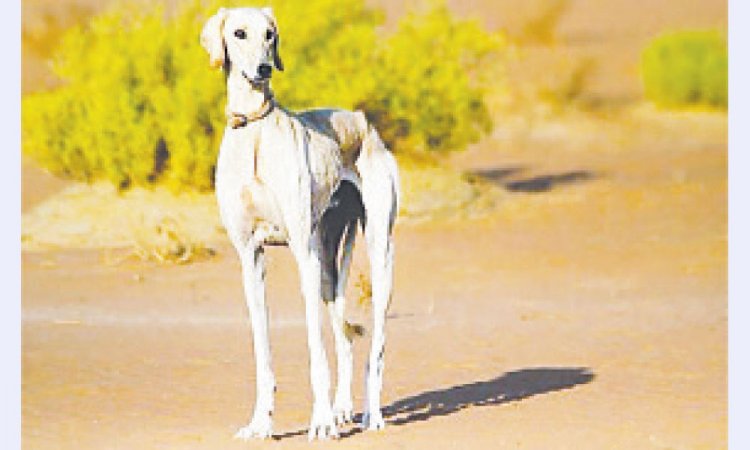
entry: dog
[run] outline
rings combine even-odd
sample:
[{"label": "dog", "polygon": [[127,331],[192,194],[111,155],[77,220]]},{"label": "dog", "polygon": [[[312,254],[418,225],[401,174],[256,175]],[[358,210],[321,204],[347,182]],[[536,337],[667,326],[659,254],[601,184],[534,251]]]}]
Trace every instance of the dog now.
[{"label": "dog", "polygon": [[[308,436],[310,440],[338,437],[337,427],[352,420],[351,382],[352,378],[352,332],[344,317],[344,294],[357,227],[362,228],[367,247],[371,273],[373,322],[371,347],[365,376],[366,396],[362,417],[362,428],[378,430],[384,427],[380,401],[383,375],[386,313],[392,297],[394,246],[392,236],[399,203],[399,176],[395,159],[363,113],[334,109],[317,109],[294,113],[277,104],[269,83],[273,73],[284,69],[279,52],[279,30],[271,8],[222,8],[206,21],[199,40],[209,54],[211,65],[225,70],[227,86],[227,120],[215,170],[215,189],[221,220],[240,258],[245,295],[251,321],[256,362],[256,404],[250,423],[236,432],[237,439],[270,438],[276,386],[271,363],[264,281],[264,246],[288,245],[298,265],[305,307],[313,401],[312,416]],[[330,401],[330,373],[321,334],[320,303],[326,304],[332,325],[337,357],[337,384],[333,406]]]}]

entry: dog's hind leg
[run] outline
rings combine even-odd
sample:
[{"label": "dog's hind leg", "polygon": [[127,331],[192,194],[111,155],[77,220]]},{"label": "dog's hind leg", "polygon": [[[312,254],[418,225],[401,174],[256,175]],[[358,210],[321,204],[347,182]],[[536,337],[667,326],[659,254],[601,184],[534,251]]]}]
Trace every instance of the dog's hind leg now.
[{"label": "dog's hind leg", "polygon": [[364,145],[362,154],[357,162],[357,167],[362,178],[362,197],[365,209],[365,235],[371,269],[373,326],[371,347],[366,372],[366,401],[363,416],[363,427],[372,430],[378,430],[384,427],[380,399],[383,381],[386,313],[391,299],[393,280],[393,263],[394,249],[392,237],[392,231],[398,209],[398,173],[394,157],[384,146],[374,129],[370,129]]},{"label": "dog's hind leg", "polygon": [[[352,341],[355,328],[348,325],[344,319],[345,289],[349,271],[357,225],[364,215],[364,208],[359,190],[352,181],[343,180],[332,196],[328,208],[322,217],[319,226],[323,244],[322,296],[327,305],[336,346],[337,362],[337,385],[333,407],[334,417],[337,424],[342,424],[351,421],[353,408],[351,397],[352,365]],[[340,265],[338,259],[339,253],[341,253]],[[340,249],[343,237],[343,248]]]},{"label": "dog's hind leg", "polygon": [[372,296],[372,310],[373,322],[371,348],[366,370],[366,401],[363,418],[363,427],[373,430],[383,429],[384,423],[380,406],[380,399],[383,381],[385,338],[385,320],[392,292],[393,266],[393,244],[390,233],[386,227],[375,223],[372,216],[368,216],[365,233],[371,268]]},{"label": "dog's hind leg", "polygon": [[264,284],[265,272],[263,247],[250,245],[238,248],[242,269],[244,288],[253,331],[253,342],[256,361],[256,401],[254,414],[249,424],[238,431],[234,437],[246,440],[253,438],[270,438],[272,433],[272,417],[274,406],[275,381],[271,366],[270,344],[268,334],[268,323]]}]

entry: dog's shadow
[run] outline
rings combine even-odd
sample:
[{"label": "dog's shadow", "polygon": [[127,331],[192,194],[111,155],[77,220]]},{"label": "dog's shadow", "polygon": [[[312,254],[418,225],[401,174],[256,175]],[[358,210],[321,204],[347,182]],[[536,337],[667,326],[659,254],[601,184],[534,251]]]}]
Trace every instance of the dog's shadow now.
[{"label": "dog's shadow", "polygon": [[[383,411],[387,426],[400,426],[441,416],[449,415],[470,407],[481,407],[497,405],[525,399],[533,396],[566,389],[591,382],[596,376],[589,368],[581,368],[539,367],[507,372],[495,378],[428,391],[398,400],[385,407]],[[341,438],[350,437],[363,431],[357,426],[341,433]],[[276,437],[280,439],[306,433],[306,429]],[[361,422],[361,413],[355,417],[355,422]]]},{"label": "dog's shadow", "polygon": [[594,374],[587,368],[532,368],[509,372],[489,380],[470,383],[429,391],[399,400],[385,407],[383,411],[388,423],[394,425],[404,425],[414,422],[427,420],[433,417],[448,415],[469,407],[497,405],[520,400],[536,395],[571,388],[577,385],[588,383],[594,379]]}]

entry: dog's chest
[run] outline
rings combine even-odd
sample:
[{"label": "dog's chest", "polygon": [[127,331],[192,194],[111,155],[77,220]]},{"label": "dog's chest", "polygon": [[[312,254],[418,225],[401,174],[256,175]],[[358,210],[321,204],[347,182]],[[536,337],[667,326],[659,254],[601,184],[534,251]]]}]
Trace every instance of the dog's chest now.
[{"label": "dog's chest", "polygon": [[269,157],[261,153],[260,136],[252,125],[235,130],[229,128],[225,131],[216,166],[215,189],[221,217],[229,234],[244,240],[261,228],[276,229],[283,237],[286,233],[283,227],[282,213],[275,198],[276,181],[279,175],[273,165],[263,164],[263,158]]},{"label": "dog's chest", "polygon": [[267,123],[252,123],[243,128],[226,130],[217,162],[216,177],[216,193],[223,221],[229,233],[246,236],[250,234],[273,235],[269,239],[273,241],[284,238],[290,233],[289,228],[305,223],[312,224],[322,215],[340,179],[341,163],[336,142],[304,127],[298,121],[283,117],[269,117]]}]

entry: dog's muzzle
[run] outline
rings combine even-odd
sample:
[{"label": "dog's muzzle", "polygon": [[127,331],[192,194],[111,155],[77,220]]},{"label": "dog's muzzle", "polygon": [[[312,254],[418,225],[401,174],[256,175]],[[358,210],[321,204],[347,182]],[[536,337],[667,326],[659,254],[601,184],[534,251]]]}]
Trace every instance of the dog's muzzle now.
[{"label": "dog's muzzle", "polygon": [[[266,77],[259,76],[251,77],[243,70],[241,72],[244,78],[251,84],[253,88],[261,88],[266,83],[270,80],[270,74]],[[260,68],[259,71],[260,73]]]}]

